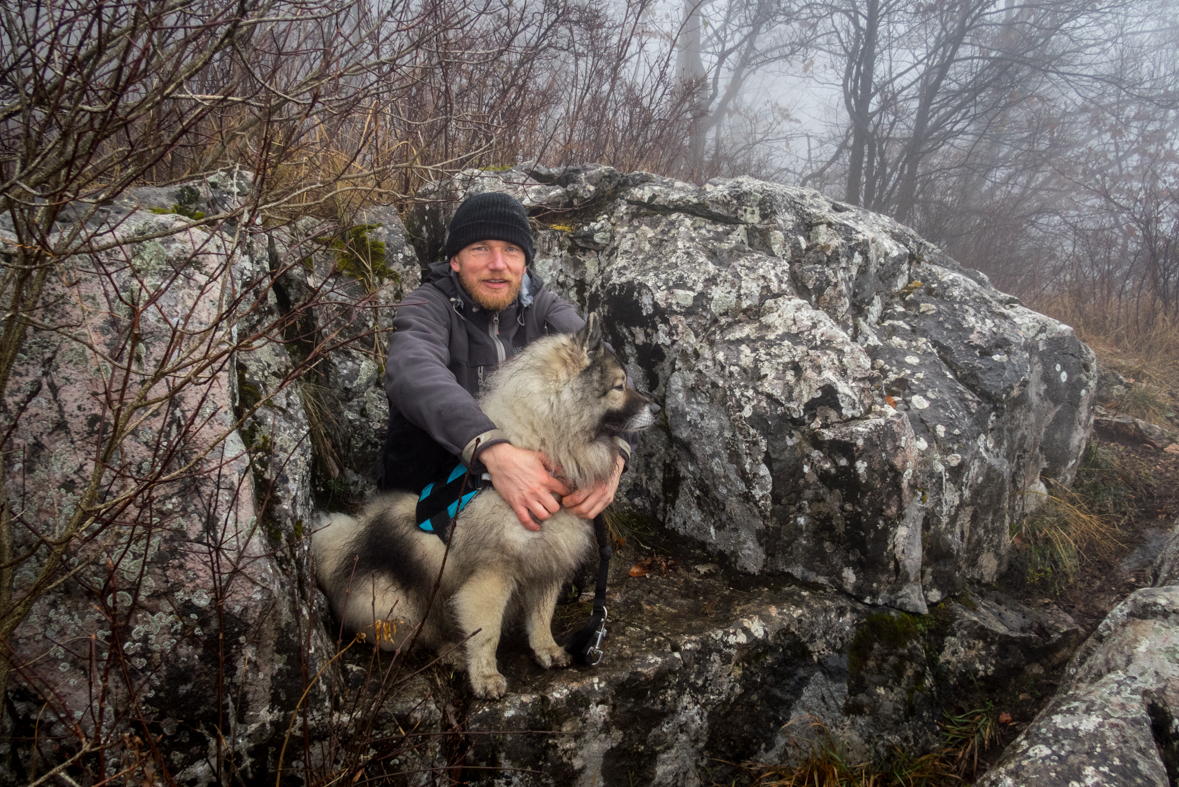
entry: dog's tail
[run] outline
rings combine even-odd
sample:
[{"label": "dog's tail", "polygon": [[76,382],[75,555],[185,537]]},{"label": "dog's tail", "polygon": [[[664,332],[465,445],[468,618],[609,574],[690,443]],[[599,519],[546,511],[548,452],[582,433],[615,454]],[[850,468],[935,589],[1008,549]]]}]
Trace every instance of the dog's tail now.
[{"label": "dog's tail", "polygon": [[359,523],[353,517],[340,513],[329,513],[317,512],[311,539],[311,550],[320,584],[329,591],[329,596],[334,596],[332,590],[341,564],[357,530]]}]

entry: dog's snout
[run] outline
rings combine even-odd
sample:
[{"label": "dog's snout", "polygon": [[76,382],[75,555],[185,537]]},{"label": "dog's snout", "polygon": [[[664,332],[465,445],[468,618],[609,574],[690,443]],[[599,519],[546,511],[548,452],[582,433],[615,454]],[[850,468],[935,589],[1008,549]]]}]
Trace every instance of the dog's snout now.
[{"label": "dog's snout", "polygon": [[653,401],[651,401],[648,406],[652,417],[657,416],[661,409],[658,404]]}]

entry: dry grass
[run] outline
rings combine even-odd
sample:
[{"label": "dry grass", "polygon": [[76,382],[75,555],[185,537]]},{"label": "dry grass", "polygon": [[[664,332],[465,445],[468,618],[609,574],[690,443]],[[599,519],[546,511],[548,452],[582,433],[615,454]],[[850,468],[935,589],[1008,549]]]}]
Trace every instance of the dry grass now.
[{"label": "dry grass", "polygon": [[[1163,424],[1176,413],[1179,402],[1179,321],[1156,303],[1107,300],[1060,295],[1036,300],[1031,306],[1072,326],[1079,337],[1095,351],[1101,367],[1118,372],[1126,382],[1121,389],[1102,389],[1099,403],[1116,412]],[[1046,581],[1058,590],[1074,582],[1082,565],[1091,560],[1111,560],[1121,546],[1118,535],[1132,486],[1149,482],[1137,468],[1123,467],[1116,454],[1091,447],[1072,491],[1055,486],[1035,514],[1018,523],[1013,537],[1019,545],[1029,549],[1029,580]]]},{"label": "dry grass", "polygon": [[1020,548],[1027,549],[1029,554],[1028,577],[1030,581],[1045,581],[1059,590],[1075,582],[1082,566],[1093,560],[1110,561],[1123,547],[1118,536],[1119,530],[1117,517],[1106,512],[1095,512],[1088,493],[1083,494],[1056,486],[1050,494],[1045,494],[1036,512],[1016,523],[1013,539]]},{"label": "dry grass", "polygon": [[946,719],[942,724],[943,739],[947,747],[945,754],[952,756],[957,773],[961,776],[973,777],[978,774],[981,755],[999,744],[1000,738],[998,713],[988,700],[986,707],[967,711],[954,715],[947,714]]},{"label": "dry grass", "polygon": [[[792,766],[753,764],[746,766],[752,775],[754,787],[939,787],[963,783],[959,763],[970,758],[971,752],[976,757],[980,747],[984,750],[997,740],[996,736],[986,735],[980,739],[971,725],[977,717],[971,714],[964,714],[955,734],[969,741],[970,750],[950,733],[949,721],[942,726],[947,747],[919,756],[911,756],[897,749],[882,763],[858,763],[850,760],[845,750],[820,721],[808,718],[808,739],[804,745],[791,741],[795,748],[804,751],[801,761]],[[988,709],[977,713],[990,719],[994,714]]]},{"label": "dry grass", "polygon": [[1116,371],[1128,379],[1127,393],[1115,401],[1101,402],[1119,412],[1159,423],[1175,411],[1179,400],[1179,320],[1156,304],[1088,299],[1061,295],[1034,300],[1030,306],[1073,327],[1079,337],[1093,349],[1103,367]]}]

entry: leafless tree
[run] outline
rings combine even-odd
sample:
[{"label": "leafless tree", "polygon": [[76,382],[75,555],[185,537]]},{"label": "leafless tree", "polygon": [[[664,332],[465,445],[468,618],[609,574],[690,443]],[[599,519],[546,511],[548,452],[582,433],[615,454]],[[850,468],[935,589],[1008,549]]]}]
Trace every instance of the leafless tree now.
[{"label": "leafless tree", "polygon": [[[261,514],[270,491],[242,470],[241,428],[345,339],[306,327],[320,292],[279,309],[284,278],[298,271],[313,244],[268,255],[264,235],[288,217],[317,212],[348,225],[345,210],[357,194],[394,199],[423,178],[435,177],[496,150],[509,107],[524,112],[545,53],[543,30],[565,18],[562,5],[464,2],[312,3],[260,0],[218,5],[204,0],[93,3],[32,1],[0,6],[0,291],[5,303],[0,332],[0,698],[15,690],[44,710],[34,740],[25,742],[30,781],[87,773],[96,781],[150,771],[165,782],[172,764],[156,722],[146,716],[140,689],[165,667],[135,655],[127,638],[148,618],[179,602],[160,591],[148,593],[146,552],[175,537],[186,544],[168,559],[198,561],[209,572],[212,618],[184,629],[183,643],[210,656],[219,682],[202,701],[218,778],[229,781],[244,753],[235,749],[240,694],[249,688],[235,643],[223,639],[227,601],[258,581],[253,572],[267,560]],[[77,466],[62,468],[27,446],[50,445],[54,421],[35,414],[47,383],[28,363],[48,348],[52,357],[74,356],[93,376],[69,381],[88,391],[61,431]],[[89,677],[90,684],[66,689],[21,647],[45,634],[26,625],[39,604],[56,592],[78,598],[87,615],[65,639],[44,644]],[[231,413],[214,405],[216,392],[233,388],[239,355],[268,346],[300,349],[267,391]],[[131,185],[220,182],[199,205],[180,200],[154,219],[125,201]],[[205,505],[200,533],[184,535],[176,501]],[[246,277],[242,260],[269,261]],[[363,295],[350,308],[371,308]]]},{"label": "leafless tree", "polygon": [[[803,56],[812,42],[816,29],[810,4],[777,0],[682,0],[682,26],[675,34],[679,80],[690,97],[691,124],[689,128],[686,169],[689,177],[698,181],[713,175],[706,162],[712,161],[714,171],[732,153],[735,134],[725,134],[725,126],[742,108],[742,96],[751,83],[791,64],[801,69]],[[757,132],[763,145],[781,133],[778,127],[779,114],[769,122],[770,131],[760,126]]]},{"label": "leafless tree", "polygon": [[1083,78],[1084,68],[1100,59],[1109,43],[1102,38],[1112,9],[1068,0],[993,3],[983,0],[913,5],[885,0],[859,1],[831,6],[831,53],[842,65],[841,87],[848,123],[837,155],[847,157],[844,199],[908,222],[916,218],[922,189],[947,177],[947,170],[992,169],[1011,163],[1011,155],[1027,150],[1017,139],[1026,120],[1034,127],[1045,97],[1073,89]]}]

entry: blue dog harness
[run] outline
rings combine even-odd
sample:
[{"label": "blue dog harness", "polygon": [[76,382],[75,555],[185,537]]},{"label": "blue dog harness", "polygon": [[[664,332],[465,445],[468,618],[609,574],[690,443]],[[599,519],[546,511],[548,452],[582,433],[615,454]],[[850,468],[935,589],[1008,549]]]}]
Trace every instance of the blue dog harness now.
[{"label": "blue dog harness", "polygon": [[463,464],[460,463],[445,476],[425,486],[420,494],[415,513],[418,527],[425,532],[432,532],[444,542],[448,541],[453,520],[462,509],[466,507],[477,494],[491,482],[486,477],[471,475]]}]

